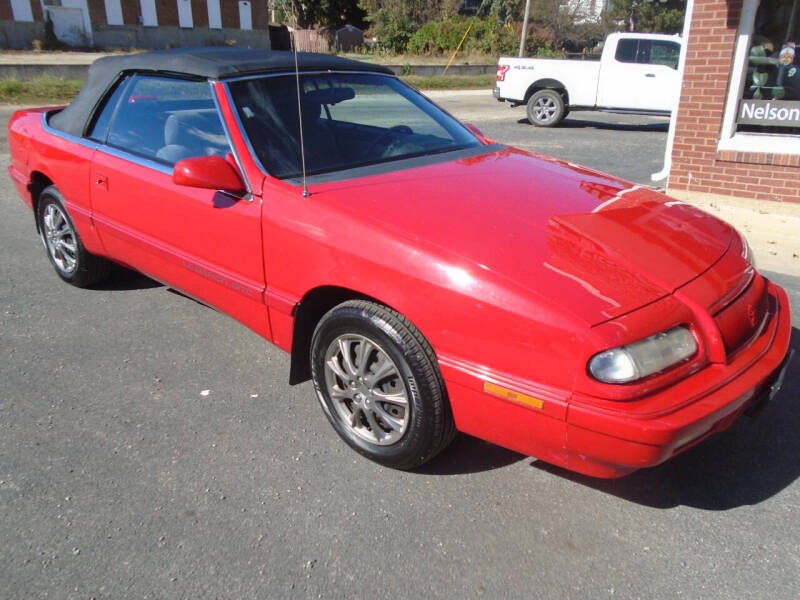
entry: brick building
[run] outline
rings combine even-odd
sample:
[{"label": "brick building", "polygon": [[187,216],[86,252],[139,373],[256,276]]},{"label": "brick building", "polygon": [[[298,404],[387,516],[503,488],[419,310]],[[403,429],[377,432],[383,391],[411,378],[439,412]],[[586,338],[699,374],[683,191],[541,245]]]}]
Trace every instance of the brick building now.
[{"label": "brick building", "polygon": [[680,102],[674,127],[668,188],[670,194],[679,198],[699,202],[728,198],[758,199],[800,203],[800,47],[800,0],[689,0],[687,10],[688,41]]},{"label": "brick building", "polygon": [[29,47],[34,39],[43,40],[45,20],[48,16],[53,23],[55,35],[65,43],[75,46],[160,48],[170,46],[235,43],[258,47],[269,47],[268,16],[266,2],[250,0],[0,0],[0,47],[19,48]]}]

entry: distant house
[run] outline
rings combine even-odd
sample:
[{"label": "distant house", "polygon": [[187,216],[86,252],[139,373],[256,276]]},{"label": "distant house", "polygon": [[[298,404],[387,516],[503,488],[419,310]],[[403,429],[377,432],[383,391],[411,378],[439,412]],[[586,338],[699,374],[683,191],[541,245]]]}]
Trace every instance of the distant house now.
[{"label": "distant house", "polygon": [[48,18],[52,22],[54,34],[61,42],[73,46],[109,48],[121,47],[160,48],[171,46],[200,45],[233,43],[255,47],[270,47],[266,3],[252,0],[0,0],[0,47],[20,49],[31,46],[34,39],[44,40],[45,22]]},{"label": "distant house", "polygon": [[336,48],[342,51],[351,51],[364,45],[364,31],[351,25],[347,25],[335,31],[335,42]]},{"label": "distant house", "polygon": [[567,0],[566,5],[566,9],[574,18],[577,22],[591,22],[596,23],[600,21],[604,12],[608,11],[611,7],[611,0]]}]

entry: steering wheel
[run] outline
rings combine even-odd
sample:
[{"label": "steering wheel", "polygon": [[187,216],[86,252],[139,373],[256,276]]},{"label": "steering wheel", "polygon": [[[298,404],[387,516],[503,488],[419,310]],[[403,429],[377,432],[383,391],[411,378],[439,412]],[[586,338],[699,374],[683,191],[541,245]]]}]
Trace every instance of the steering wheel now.
[{"label": "steering wheel", "polygon": [[363,152],[361,156],[365,157],[371,155],[373,151],[377,147],[385,140],[398,133],[405,134],[412,134],[413,130],[407,125],[396,125],[386,130],[375,138]]}]

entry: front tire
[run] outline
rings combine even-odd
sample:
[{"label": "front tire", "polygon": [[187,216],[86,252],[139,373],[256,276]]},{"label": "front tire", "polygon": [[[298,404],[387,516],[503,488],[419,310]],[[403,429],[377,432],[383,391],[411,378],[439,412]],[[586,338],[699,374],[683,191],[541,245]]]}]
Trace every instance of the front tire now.
[{"label": "front tire", "polygon": [[110,270],[110,264],[107,260],[89,253],[85,248],[75,227],[64,206],[64,199],[56,187],[51,185],[42,191],[37,206],[37,221],[41,240],[50,261],[59,277],[66,282],[79,287],[85,287],[97,282],[106,277]]},{"label": "front tire", "polygon": [[565,117],[567,112],[564,100],[558,91],[551,89],[545,89],[537,92],[531,96],[527,104],[527,115],[531,124],[541,127],[552,127],[556,125]]},{"label": "front tire", "polygon": [[334,308],[321,319],[313,335],[311,347],[312,378],[318,398],[327,417],[340,437],[355,450],[375,462],[397,469],[412,469],[431,459],[449,444],[456,433],[444,385],[432,349],[416,328],[398,313],[379,304],[365,301],[348,301]]}]

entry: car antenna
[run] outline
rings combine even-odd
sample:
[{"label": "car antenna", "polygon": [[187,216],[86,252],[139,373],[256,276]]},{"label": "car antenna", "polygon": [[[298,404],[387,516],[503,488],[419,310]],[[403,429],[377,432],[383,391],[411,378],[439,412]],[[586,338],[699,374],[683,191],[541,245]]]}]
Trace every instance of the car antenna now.
[{"label": "car antenna", "polygon": [[300,141],[300,148],[302,171],[303,190],[302,195],[304,198],[310,196],[307,184],[306,167],[304,144],[303,122],[302,113],[301,92],[300,85],[296,33],[297,29],[296,26],[292,33],[292,44],[294,57],[297,93],[298,114]]}]

